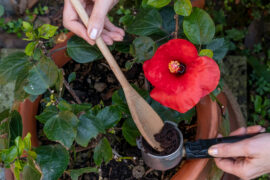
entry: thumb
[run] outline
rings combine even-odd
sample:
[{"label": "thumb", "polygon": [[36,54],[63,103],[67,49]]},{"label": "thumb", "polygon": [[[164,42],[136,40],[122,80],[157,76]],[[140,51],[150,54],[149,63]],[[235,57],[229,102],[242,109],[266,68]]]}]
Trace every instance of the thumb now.
[{"label": "thumb", "polygon": [[100,36],[102,31],[103,31],[104,23],[106,16],[111,6],[113,1],[111,0],[95,0],[95,1],[92,13],[88,23],[88,31],[87,29],[88,34],[91,39],[95,40]]},{"label": "thumb", "polygon": [[208,151],[209,155],[213,156],[214,157],[220,157],[224,158],[231,157],[246,157],[249,155],[247,149],[247,144],[248,144],[246,140],[242,140],[242,141],[234,143],[224,143],[215,145],[210,147]]}]

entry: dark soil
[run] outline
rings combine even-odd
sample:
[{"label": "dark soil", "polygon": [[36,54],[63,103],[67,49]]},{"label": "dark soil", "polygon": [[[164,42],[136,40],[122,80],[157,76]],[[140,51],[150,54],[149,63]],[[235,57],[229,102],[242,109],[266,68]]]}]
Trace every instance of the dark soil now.
[{"label": "dark soil", "polygon": [[152,154],[157,155],[163,156],[164,155],[168,155],[176,151],[180,144],[180,139],[178,131],[175,128],[175,126],[169,123],[165,123],[163,128],[162,128],[161,132],[155,135],[154,136],[156,141],[158,141],[163,149],[165,149],[161,152],[159,152],[154,149],[143,139],[143,141],[142,142],[146,152],[148,152]]}]

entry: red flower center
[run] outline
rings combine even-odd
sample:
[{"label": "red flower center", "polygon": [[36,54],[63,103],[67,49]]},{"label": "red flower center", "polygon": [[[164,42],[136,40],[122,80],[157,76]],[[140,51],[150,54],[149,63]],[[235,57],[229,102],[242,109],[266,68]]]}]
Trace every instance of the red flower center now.
[{"label": "red flower center", "polygon": [[168,65],[169,71],[173,74],[177,74],[181,75],[185,73],[186,67],[185,65],[175,60],[171,61],[170,62]]}]

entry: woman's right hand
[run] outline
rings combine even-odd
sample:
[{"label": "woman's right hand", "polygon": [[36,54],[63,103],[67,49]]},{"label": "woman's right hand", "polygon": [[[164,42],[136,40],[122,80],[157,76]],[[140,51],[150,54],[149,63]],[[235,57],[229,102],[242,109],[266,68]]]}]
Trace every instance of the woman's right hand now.
[{"label": "woman's right hand", "polygon": [[[241,178],[246,180],[255,178],[259,176],[270,172],[270,133],[263,133],[247,139],[234,143],[225,143],[212,146],[209,150],[208,153],[216,158],[215,159],[216,164],[219,168],[228,173],[233,174]],[[265,129],[260,126],[252,126],[247,128],[241,128],[237,130],[230,134],[231,136],[248,134],[251,133],[256,133],[265,131]]]},{"label": "woman's right hand", "polygon": [[71,4],[70,0],[65,0],[63,15],[63,25],[68,29],[73,32],[80,37],[87,41],[89,44],[94,45],[97,38],[101,36],[106,44],[112,45],[114,41],[122,41],[125,34],[124,30],[113,25],[108,19],[107,14],[112,7],[117,4],[118,0],[80,0],[83,6],[90,17],[87,28],[82,23],[76,11]]}]

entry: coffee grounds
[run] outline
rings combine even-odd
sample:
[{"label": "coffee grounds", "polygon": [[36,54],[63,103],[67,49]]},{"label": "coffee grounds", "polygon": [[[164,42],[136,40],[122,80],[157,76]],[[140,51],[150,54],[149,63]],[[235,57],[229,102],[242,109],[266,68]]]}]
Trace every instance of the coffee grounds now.
[{"label": "coffee grounds", "polygon": [[154,155],[158,155],[162,156],[164,155],[168,155],[176,151],[180,144],[180,139],[178,131],[174,128],[177,128],[173,125],[169,123],[165,123],[160,133],[154,135],[156,141],[158,141],[163,149],[165,149],[161,152],[159,152],[154,149],[143,139],[142,141],[145,151]]}]

